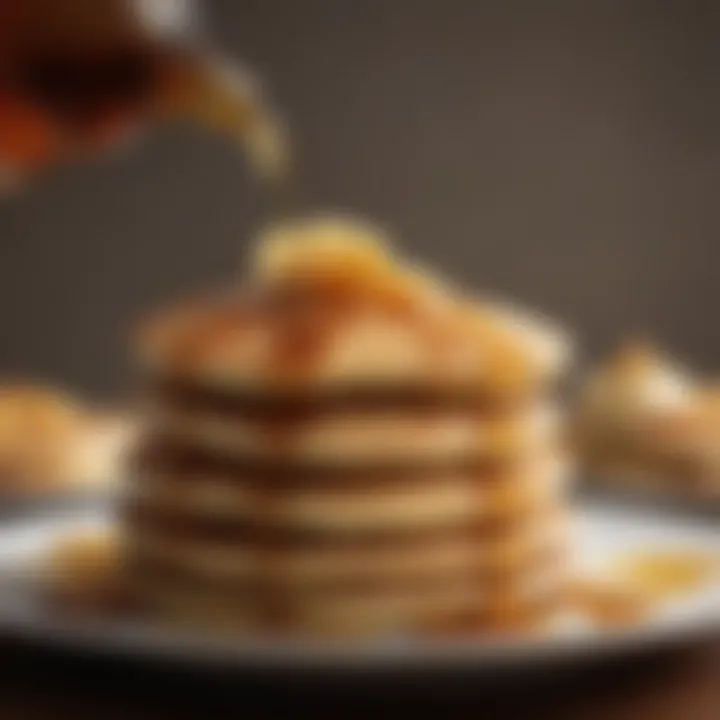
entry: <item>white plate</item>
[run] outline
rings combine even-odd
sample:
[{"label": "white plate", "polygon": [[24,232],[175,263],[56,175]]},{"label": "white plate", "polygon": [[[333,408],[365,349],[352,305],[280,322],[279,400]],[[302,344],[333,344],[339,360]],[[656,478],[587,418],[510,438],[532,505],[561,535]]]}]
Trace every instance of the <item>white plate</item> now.
[{"label": "white plate", "polygon": [[[17,520],[0,528],[0,629],[14,635],[45,643],[113,655],[129,655],[204,665],[343,669],[362,668],[418,669],[446,665],[484,670],[567,661],[577,662],[611,654],[622,654],[687,640],[720,631],[720,582],[678,603],[642,625],[625,630],[601,631],[572,624],[549,635],[522,639],[417,639],[397,638],[358,642],[306,642],[265,639],[235,640],[185,635],[137,623],[75,620],[52,613],[27,579],[27,572],[57,534],[80,525],[92,525],[106,521],[104,512],[85,508],[59,517]],[[593,503],[580,509],[578,525],[580,549],[584,564],[595,565],[624,550],[652,548],[707,551],[720,554],[720,524],[712,521]]]}]

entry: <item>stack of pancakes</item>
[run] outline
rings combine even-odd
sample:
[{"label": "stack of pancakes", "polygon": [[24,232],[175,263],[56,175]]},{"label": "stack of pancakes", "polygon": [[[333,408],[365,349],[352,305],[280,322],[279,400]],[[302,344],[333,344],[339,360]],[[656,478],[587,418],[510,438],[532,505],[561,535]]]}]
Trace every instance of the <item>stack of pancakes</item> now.
[{"label": "stack of pancakes", "polygon": [[276,227],[261,244],[252,276],[242,289],[171,310],[150,323],[140,342],[147,375],[148,427],[128,497],[124,526],[129,577],[137,597],[156,615],[194,625],[330,635],[521,628],[544,620],[561,604],[567,544],[563,491],[568,469],[560,445],[559,414],[549,395],[568,354],[564,336],[540,321],[492,304],[473,302],[427,274],[399,263],[365,225],[329,218]]}]

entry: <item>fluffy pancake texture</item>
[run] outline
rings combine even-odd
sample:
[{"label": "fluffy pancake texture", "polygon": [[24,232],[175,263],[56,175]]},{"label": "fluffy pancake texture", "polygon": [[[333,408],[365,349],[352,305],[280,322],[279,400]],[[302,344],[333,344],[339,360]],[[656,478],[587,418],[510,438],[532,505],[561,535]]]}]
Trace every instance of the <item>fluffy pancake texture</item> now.
[{"label": "fluffy pancake texture", "polygon": [[277,226],[264,237],[250,279],[242,291],[234,290],[162,313],[145,327],[140,337],[141,355],[152,371],[188,377],[211,386],[305,392],[374,386],[462,387],[479,391],[520,389],[560,373],[569,356],[569,343],[565,334],[540,317],[495,303],[467,301],[461,294],[429,274],[400,263],[367,226],[329,217]]},{"label": "fluffy pancake texture", "polygon": [[561,414],[552,387],[569,360],[569,338],[546,320],[499,304],[475,300],[425,271],[399,260],[377,228],[333,216],[276,225],[262,238],[244,287],[161,313],[140,334],[140,360],[145,380],[146,434],[127,493],[124,526],[131,581],[154,612],[169,619],[302,634],[420,632],[464,619],[496,614],[511,598],[517,609],[552,605],[564,581],[568,526],[563,497],[571,468],[564,453]]}]

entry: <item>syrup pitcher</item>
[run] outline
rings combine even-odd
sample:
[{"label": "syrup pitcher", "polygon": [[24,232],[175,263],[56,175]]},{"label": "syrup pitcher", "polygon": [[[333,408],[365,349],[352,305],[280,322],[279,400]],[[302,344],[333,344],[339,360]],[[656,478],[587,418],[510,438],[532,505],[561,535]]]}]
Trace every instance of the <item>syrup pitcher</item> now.
[{"label": "syrup pitcher", "polygon": [[97,154],[117,146],[143,128],[172,119],[186,118],[212,131],[226,133],[246,150],[256,170],[266,179],[275,182],[284,175],[287,156],[281,125],[247,71],[208,47],[200,36],[195,3],[184,0],[15,0],[0,3],[0,167],[5,185],[12,185],[58,164]]}]

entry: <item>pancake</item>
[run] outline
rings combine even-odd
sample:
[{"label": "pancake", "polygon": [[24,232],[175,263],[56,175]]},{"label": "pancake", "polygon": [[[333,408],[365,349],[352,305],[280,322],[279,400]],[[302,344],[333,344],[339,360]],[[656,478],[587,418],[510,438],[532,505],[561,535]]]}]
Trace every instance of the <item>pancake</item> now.
[{"label": "pancake", "polygon": [[194,592],[191,587],[159,584],[138,586],[136,596],[146,605],[177,621],[195,624],[201,627],[235,627],[239,629],[261,629],[279,632],[306,633],[324,635],[366,634],[411,629],[435,618],[442,618],[468,612],[478,606],[473,589],[469,584],[462,583],[449,586],[434,587],[429,591],[414,594],[396,591],[379,594],[359,595],[355,594],[302,603],[296,601],[274,608],[267,605],[259,612],[257,605],[248,600],[239,600],[203,590]]},{"label": "pancake", "polygon": [[261,458],[238,454],[233,455],[167,436],[161,430],[157,433],[148,433],[145,442],[140,445],[131,463],[137,482],[141,482],[146,475],[171,477],[193,483],[204,477],[225,478],[228,482],[253,483],[272,489],[289,489],[298,487],[317,488],[360,485],[367,487],[410,482],[448,472],[464,472],[483,484],[499,481],[508,473],[534,465],[539,457],[558,451],[562,443],[553,443],[506,455],[444,458],[410,457],[403,460],[366,459],[361,463],[315,461],[289,457],[276,453]]},{"label": "pancake", "polygon": [[517,394],[494,392],[490,389],[471,387],[448,388],[416,385],[399,382],[389,385],[385,383],[363,386],[340,386],[323,391],[312,388],[295,388],[290,392],[276,392],[262,388],[226,388],[203,384],[202,378],[151,376],[145,380],[142,396],[151,408],[154,404],[170,409],[194,413],[215,415],[264,423],[311,422],[336,415],[370,412],[398,411],[421,416],[447,412],[470,413],[479,417],[496,417],[515,412],[542,400],[544,393],[542,386],[534,393],[529,392]]},{"label": "pancake", "polygon": [[264,517],[243,518],[168,511],[162,507],[129,503],[122,511],[125,526],[137,531],[149,531],[155,534],[171,537],[197,539],[230,546],[253,542],[261,547],[278,548],[292,547],[359,546],[378,548],[388,545],[401,545],[438,537],[469,537],[475,542],[517,536],[539,526],[543,527],[563,515],[556,503],[549,503],[543,510],[532,508],[525,512],[474,518],[464,523],[453,522],[433,525],[371,525],[346,531],[340,528],[278,524],[269,523]]},{"label": "pancake", "polygon": [[569,357],[569,341],[563,332],[535,314],[488,301],[474,303],[428,273],[400,264],[367,228],[348,221],[320,219],[294,222],[274,230],[261,247],[251,276],[243,288],[196,301],[163,312],[142,330],[139,346],[141,363],[153,377],[181,377],[212,388],[290,393],[295,392],[320,394],[344,388],[388,387],[485,388],[508,391],[542,386],[553,379],[565,366]]},{"label": "pancake", "polygon": [[453,522],[466,523],[488,516],[493,517],[545,508],[558,501],[566,487],[570,468],[561,456],[547,454],[537,458],[535,463],[508,468],[491,482],[485,482],[466,472],[453,470],[415,479],[405,476],[395,480],[391,472],[383,483],[371,475],[363,482],[355,476],[354,482],[345,482],[341,476],[334,484],[328,479],[318,486],[300,483],[290,487],[270,488],[259,478],[250,476],[240,479],[231,477],[195,475],[187,476],[148,472],[129,488],[129,496],[133,502],[174,512],[203,516],[240,519],[249,518],[276,525],[349,531],[388,527],[419,527],[447,525]]},{"label": "pancake", "polygon": [[147,607],[162,611],[165,617],[184,624],[196,624],[201,627],[231,628],[247,632],[259,629],[283,633],[340,636],[395,632],[426,632],[459,625],[465,630],[506,631],[534,625],[554,614],[561,606],[562,593],[554,583],[517,588],[501,595],[479,591],[474,583],[463,580],[433,584],[420,588],[406,587],[370,588],[363,592],[353,589],[315,594],[294,594],[281,597],[273,596],[270,603],[246,593],[236,595],[221,591],[146,576],[136,587],[136,597]]},{"label": "pancake", "polygon": [[341,577],[393,577],[433,570],[501,574],[558,552],[566,543],[568,530],[567,519],[548,512],[545,517],[522,523],[518,529],[512,526],[480,539],[472,531],[454,528],[421,533],[358,537],[354,535],[339,537],[335,534],[320,536],[277,539],[261,543],[250,534],[244,539],[229,540],[179,532],[149,524],[133,526],[128,541],[131,556],[139,560],[148,559],[160,565],[199,577],[227,578],[233,581],[253,580],[260,576],[301,583],[308,582],[337,581]]},{"label": "pancake", "polygon": [[365,591],[395,587],[412,588],[420,592],[429,585],[456,581],[459,577],[472,580],[482,592],[502,594],[513,588],[533,588],[555,584],[568,573],[569,565],[567,555],[559,542],[538,544],[537,551],[501,566],[480,562],[473,550],[459,542],[448,541],[423,549],[424,554],[382,552],[376,564],[367,562],[367,554],[354,553],[359,565],[354,569],[314,565],[294,566],[272,557],[245,554],[245,563],[211,565],[193,562],[190,553],[182,558],[162,551],[159,545],[141,545],[135,548],[128,565],[130,572],[136,576],[192,585],[200,584],[210,590],[241,596],[264,588],[278,594],[308,594],[338,591]]},{"label": "pancake", "polygon": [[350,531],[369,527],[445,525],[455,521],[469,521],[474,515],[473,503],[474,484],[460,474],[445,473],[436,478],[422,479],[414,483],[406,481],[395,487],[353,486],[322,490],[306,489],[269,491],[256,483],[209,478],[195,482],[164,476],[143,478],[143,482],[136,484],[132,497],[138,502],[176,512],[222,518],[252,518],[257,522],[265,521],[275,524],[345,529]]},{"label": "pancake", "polygon": [[[267,312],[257,311],[257,306],[283,304],[276,295],[253,296],[253,303],[235,293],[200,301],[163,317],[146,336],[152,338],[143,343],[143,363],[148,379],[188,379],[202,387],[231,394],[261,392],[289,396],[311,393],[321,395],[361,394],[369,389],[391,391],[397,386],[422,390],[429,387],[444,393],[481,392],[486,397],[512,397],[535,392],[553,380],[566,363],[566,339],[532,332],[535,317],[505,325],[506,316],[498,316],[490,305],[460,316],[452,306],[437,318],[435,314],[413,319],[377,308],[373,315],[364,307],[354,311],[346,306],[341,318],[333,308],[333,296],[299,297],[306,307],[314,300],[308,315],[326,313],[310,330],[278,328]],[[296,338],[292,351],[288,351],[287,336]],[[537,355],[522,355],[526,345]],[[485,335],[492,335],[491,346],[484,345]],[[513,377],[504,371],[512,366]],[[498,354],[488,359],[490,349]]]},{"label": "pancake", "polygon": [[493,457],[525,452],[557,440],[560,430],[560,414],[554,406],[545,404],[497,419],[480,419],[469,413],[459,414],[415,415],[390,411],[349,415],[336,415],[310,423],[259,423],[210,415],[157,411],[149,419],[150,427],[159,427],[171,438],[226,455],[261,459],[282,457],[298,461],[359,464],[366,463],[439,461],[486,455]]}]

